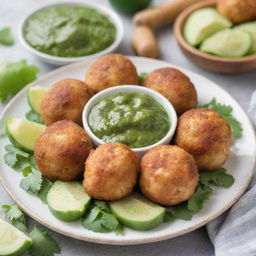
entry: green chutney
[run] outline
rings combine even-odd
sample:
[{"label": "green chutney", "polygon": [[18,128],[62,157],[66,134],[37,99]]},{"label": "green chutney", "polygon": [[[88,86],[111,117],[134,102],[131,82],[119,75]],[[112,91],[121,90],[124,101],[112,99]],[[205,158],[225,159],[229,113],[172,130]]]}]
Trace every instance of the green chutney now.
[{"label": "green chutney", "polygon": [[110,46],[114,41],[116,37],[116,27],[107,16],[101,13],[94,8],[77,5],[68,5],[64,6],[58,6],[50,7],[40,10],[29,17],[25,24],[23,33],[28,44],[39,51],[51,55],[63,57],[77,57],[90,55],[103,50]]},{"label": "green chutney", "polygon": [[162,139],[166,135],[170,128],[170,122],[169,117],[163,106],[150,96],[145,94],[137,93],[118,93],[116,94],[105,97],[92,107],[88,117],[88,122],[91,129],[96,136],[105,142],[117,142],[125,144],[132,148],[136,148],[145,147],[156,143]]}]

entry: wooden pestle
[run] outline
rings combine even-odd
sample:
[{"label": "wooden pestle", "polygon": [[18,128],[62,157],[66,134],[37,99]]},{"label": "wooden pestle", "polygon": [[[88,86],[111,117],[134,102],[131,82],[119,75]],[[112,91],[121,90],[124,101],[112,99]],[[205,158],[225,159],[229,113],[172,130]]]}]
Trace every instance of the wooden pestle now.
[{"label": "wooden pestle", "polygon": [[145,57],[155,58],[159,56],[159,47],[157,41],[153,32],[151,29],[145,26],[136,26],[134,31],[132,35],[132,39],[131,41],[132,47],[137,55]]},{"label": "wooden pestle", "polygon": [[195,3],[201,1],[205,1],[203,0],[176,0],[174,1],[162,4],[157,7],[146,9],[137,13],[134,17],[133,20],[134,24],[138,26],[142,26],[141,25],[150,27],[151,29],[155,29],[170,22],[176,18],[179,14],[182,11],[187,7]]}]

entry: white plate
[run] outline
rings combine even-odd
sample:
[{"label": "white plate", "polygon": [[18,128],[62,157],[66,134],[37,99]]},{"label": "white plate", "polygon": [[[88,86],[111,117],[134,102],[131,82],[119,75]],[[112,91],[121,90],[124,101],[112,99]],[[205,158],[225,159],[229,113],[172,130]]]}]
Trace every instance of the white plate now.
[{"label": "white plate", "polygon": [[[79,221],[72,223],[67,223],[57,220],[50,212],[45,204],[38,198],[25,192],[18,186],[22,175],[5,165],[3,158],[4,152],[4,145],[10,143],[6,137],[0,138],[0,171],[1,181],[9,194],[26,213],[39,222],[48,227],[62,234],[79,239],[98,243],[123,245],[149,243],[175,237],[191,231],[197,229],[218,216],[234,204],[245,190],[252,176],[255,160],[256,144],[254,132],[253,128],[246,114],[235,100],[225,91],[217,85],[205,78],[189,71],[179,68],[182,71],[187,74],[195,85],[198,93],[200,103],[204,103],[208,102],[215,96],[219,102],[228,104],[232,106],[234,115],[243,125],[243,137],[237,141],[232,147],[232,152],[225,166],[228,170],[235,178],[235,183],[230,189],[220,188],[216,188],[213,195],[205,204],[204,209],[195,215],[191,221],[177,220],[171,223],[165,223],[150,231],[134,231],[126,228],[124,236],[117,236],[113,233],[97,233],[84,229]],[[47,87],[56,82],[62,79],[69,78],[75,78],[83,80],[85,72],[95,60],[89,60],[89,61],[77,63],[60,68],[42,77],[28,86],[38,85]],[[27,87],[19,93],[8,105],[2,115],[0,121],[0,127],[4,126],[4,120],[8,117],[14,117],[25,118],[25,114],[29,109],[26,98]],[[155,69],[166,66],[173,66],[165,62],[151,59],[135,57],[131,57],[139,72],[149,72]]]}]

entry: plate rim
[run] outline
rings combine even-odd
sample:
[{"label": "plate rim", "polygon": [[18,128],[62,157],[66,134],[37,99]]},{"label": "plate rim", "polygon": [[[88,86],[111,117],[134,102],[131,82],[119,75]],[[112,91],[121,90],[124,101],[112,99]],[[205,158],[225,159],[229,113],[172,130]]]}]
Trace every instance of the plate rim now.
[{"label": "plate rim", "polygon": [[[176,232],[175,233],[162,235],[149,238],[141,238],[136,240],[132,239],[122,240],[116,240],[105,238],[93,238],[87,235],[83,236],[79,235],[69,232],[48,223],[44,220],[38,217],[23,206],[22,202],[13,194],[4,182],[0,175],[0,181],[2,185],[11,198],[13,199],[26,214],[41,224],[50,229],[65,236],[74,238],[79,240],[101,244],[116,245],[135,245],[144,244],[162,241],[183,235],[199,228],[218,217],[232,206],[242,196],[249,184],[252,178],[254,172],[254,168],[256,163],[256,145],[255,143],[253,163],[251,168],[246,177],[244,185],[233,199],[229,201],[227,205],[217,212],[206,219],[200,222],[195,225]],[[213,81],[195,72],[177,65],[173,65],[167,61],[157,59],[153,59],[145,57],[131,56],[126,56],[132,60],[141,60],[158,62],[167,66],[170,66],[203,78],[207,81],[211,82],[226,94],[230,96],[237,105],[239,107],[239,111],[243,113],[247,120],[248,124],[250,128],[253,132],[254,142],[256,139],[255,130],[250,119],[245,111],[233,96],[230,94],[223,88],[219,85]],[[20,95],[26,90],[37,82],[37,80],[41,78],[46,79],[56,73],[62,72],[69,69],[71,65],[73,67],[82,65],[87,62],[96,60],[100,57],[96,57],[89,60],[82,61],[63,66],[43,75],[39,78],[35,80],[27,85],[12,98],[4,108],[4,109],[0,115],[0,121],[3,120],[4,115],[13,104]]]}]

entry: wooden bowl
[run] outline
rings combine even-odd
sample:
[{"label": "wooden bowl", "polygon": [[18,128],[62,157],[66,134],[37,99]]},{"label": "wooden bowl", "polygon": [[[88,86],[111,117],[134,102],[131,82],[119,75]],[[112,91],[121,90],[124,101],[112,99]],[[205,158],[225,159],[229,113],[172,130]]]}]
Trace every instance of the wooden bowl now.
[{"label": "wooden bowl", "polygon": [[177,18],[174,25],[174,32],[178,43],[182,51],[188,59],[197,65],[204,69],[220,73],[225,73],[229,74],[242,73],[248,72],[256,69],[256,54],[244,57],[238,58],[225,58],[216,56],[201,52],[198,49],[191,46],[186,42],[183,36],[183,27],[186,20],[191,13],[196,10],[201,8],[208,7],[216,7],[217,0],[208,0],[201,2],[197,3],[185,9]]}]

